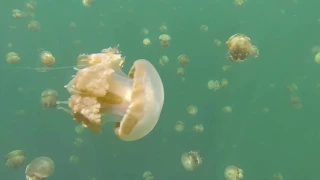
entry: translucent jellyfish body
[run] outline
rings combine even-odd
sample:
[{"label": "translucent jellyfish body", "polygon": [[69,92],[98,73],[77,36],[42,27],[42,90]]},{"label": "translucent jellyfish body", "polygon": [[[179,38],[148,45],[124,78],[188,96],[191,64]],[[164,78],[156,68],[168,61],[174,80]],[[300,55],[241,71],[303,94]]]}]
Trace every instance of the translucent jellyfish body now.
[{"label": "translucent jellyfish body", "polygon": [[15,150],[11,152],[5,157],[6,166],[13,169],[17,169],[23,165],[25,160],[25,155],[24,151],[20,150]]},{"label": "translucent jellyfish body", "polygon": [[199,154],[198,152],[191,151],[187,153],[183,153],[182,158],[181,156],[181,161],[184,168],[188,171],[193,171],[199,166],[202,164],[202,159]]},{"label": "translucent jellyfish body", "polygon": [[243,178],[243,172],[244,174],[243,170],[235,166],[228,166],[225,170],[224,175],[226,180],[239,180]]},{"label": "translucent jellyfish body", "polygon": [[41,95],[41,103],[43,107],[48,108],[55,108],[57,105],[58,98],[58,94],[57,91],[56,91],[52,89],[48,89],[44,91],[43,91]]},{"label": "translucent jellyfish body", "polygon": [[243,61],[246,59],[250,52],[252,47],[251,40],[250,38],[243,34],[236,34],[232,36],[231,36],[227,42],[226,43],[229,50],[229,59],[232,61]]},{"label": "translucent jellyfish body", "polygon": [[114,130],[116,135],[121,139],[127,141],[131,141],[139,139],[145,136],[154,128],[158,121],[162,108],[164,100],[164,93],[162,81],[158,73],[152,64],[146,60],[142,59],[135,61],[127,76],[121,69],[124,60],[118,50],[113,48],[103,50],[101,53],[86,55],[82,55],[78,62],[81,64],[82,69],[79,69],[73,79],[65,86],[71,95],[69,99],[69,103],[70,112],[75,120],[96,133],[101,133],[102,119],[105,119],[110,114],[116,115],[118,119],[114,120],[115,124]]},{"label": "translucent jellyfish body", "polygon": [[26,176],[26,180],[44,180],[46,179],[53,174],[54,170],[54,164],[53,160],[47,157],[37,157],[39,158],[35,158],[27,167],[25,172]]},{"label": "translucent jellyfish body", "polygon": [[170,35],[166,34],[163,34],[159,36],[160,43],[162,47],[168,47],[170,44],[171,39]]},{"label": "translucent jellyfish body", "polygon": [[55,62],[55,58],[52,54],[51,52],[47,51],[42,51],[40,54],[40,59],[43,65],[47,67],[48,67],[52,66]]}]

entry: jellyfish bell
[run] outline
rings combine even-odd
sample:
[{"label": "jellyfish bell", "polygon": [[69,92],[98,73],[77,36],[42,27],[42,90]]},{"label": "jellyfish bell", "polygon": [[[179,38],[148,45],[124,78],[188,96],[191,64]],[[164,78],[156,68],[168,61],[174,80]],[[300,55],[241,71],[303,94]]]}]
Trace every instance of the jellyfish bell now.
[{"label": "jellyfish bell", "polygon": [[40,56],[40,60],[45,67],[49,67],[53,65],[55,62],[55,58],[52,54],[51,52],[47,51],[46,52],[45,50],[41,52],[39,56]]},{"label": "jellyfish bell", "polygon": [[57,106],[57,105],[61,104],[65,104],[68,102],[64,101],[58,101],[58,94],[56,90],[52,89],[46,89],[48,90],[44,90],[41,95],[41,103],[44,108],[56,108]]},{"label": "jellyfish bell", "polygon": [[70,94],[69,103],[70,112],[75,120],[96,133],[101,133],[102,119],[105,119],[109,114],[113,114],[119,116],[115,123],[114,132],[119,138],[125,141],[132,141],[137,140],[147,135],[154,128],[158,121],[162,108],[164,100],[164,93],[162,81],[158,73],[154,67],[149,61],[142,59],[135,61],[128,75],[121,70],[123,63],[123,59],[119,53],[110,53],[100,53],[87,55],[88,66],[82,69],[79,69],[73,79],[65,86]]},{"label": "jellyfish bell", "polygon": [[225,179],[228,180],[239,180],[243,178],[243,172],[244,174],[243,170],[235,166],[229,166],[225,169],[224,173]]},{"label": "jellyfish bell", "polygon": [[226,43],[229,50],[229,56],[228,56],[231,61],[237,62],[241,62],[245,60],[246,60],[247,57],[252,49],[251,40],[249,37],[243,34],[236,34],[232,36],[231,36]]},{"label": "jellyfish bell", "polygon": [[24,163],[26,158],[25,157],[25,152],[21,150],[15,150],[6,155],[5,160],[6,163],[5,163],[7,167],[14,169],[17,169],[21,167]]},{"label": "jellyfish bell", "polygon": [[47,157],[37,157],[39,158],[35,158],[26,168],[25,175],[26,173],[26,180],[44,180],[53,174],[55,166],[54,167],[54,163],[52,159]]},{"label": "jellyfish bell", "polygon": [[199,154],[198,152],[191,151],[187,153],[183,153],[182,157],[181,158],[181,162],[184,168],[188,171],[193,171],[199,166],[202,164],[202,159]]}]

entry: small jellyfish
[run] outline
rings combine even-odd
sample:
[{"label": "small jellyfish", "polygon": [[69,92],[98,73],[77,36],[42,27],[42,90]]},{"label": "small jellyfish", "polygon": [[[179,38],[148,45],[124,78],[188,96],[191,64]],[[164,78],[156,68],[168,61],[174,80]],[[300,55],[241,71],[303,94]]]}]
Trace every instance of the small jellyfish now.
[{"label": "small jellyfish", "polygon": [[15,150],[6,155],[5,160],[7,168],[8,167],[12,169],[17,169],[21,167],[24,163],[26,158],[25,159],[25,155],[24,151],[20,150]]},{"label": "small jellyfish", "polygon": [[26,180],[44,180],[46,179],[53,174],[54,170],[55,169],[53,160],[47,157],[37,157],[39,158],[35,158],[26,168],[25,175],[26,173]]},{"label": "small jellyfish", "polygon": [[74,155],[73,155],[69,157],[69,163],[76,164],[78,164],[80,162],[80,158],[78,156]]},{"label": "small jellyfish", "polygon": [[34,20],[32,20],[28,25],[28,29],[34,32],[36,32],[40,31],[40,23],[38,21]]},{"label": "small jellyfish", "polygon": [[243,178],[243,172],[244,174],[243,170],[235,166],[229,166],[225,169],[224,173],[225,179],[228,180],[239,180]]},{"label": "small jellyfish", "polygon": [[91,7],[92,5],[93,3],[94,5],[95,0],[82,0],[83,5],[86,7]]},{"label": "small jellyfish", "polygon": [[41,103],[43,107],[48,108],[55,108],[57,105],[58,98],[58,94],[57,91],[56,91],[52,89],[48,89],[44,91],[43,91],[41,95]]},{"label": "small jellyfish", "polygon": [[302,106],[300,98],[296,96],[294,96],[290,98],[290,101],[293,108],[297,110],[302,108]]},{"label": "small jellyfish", "polygon": [[47,51],[42,51],[40,54],[40,59],[43,65],[47,67],[48,67],[52,66],[55,62],[55,58],[52,54],[51,52]]},{"label": "small jellyfish", "polygon": [[320,52],[318,52],[315,56],[314,61],[318,64],[320,64]]},{"label": "small jellyfish", "polygon": [[231,113],[232,112],[232,108],[230,106],[226,106],[223,108],[223,112],[226,113]]},{"label": "small jellyfish", "polygon": [[17,19],[24,18],[25,17],[25,13],[18,9],[14,9],[13,11],[12,9],[12,17]]},{"label": "small jellyfish", "polygon": [[149,46],[151,44],[151,40],[149,38],[145,38],[143,41],[143,43],[145,46]]},{"label": "small jellyfish", "polygon": [[143,179],[146,180],[153,180],[154,178],[151,172],[149,171],[147,171],[143,173]]},{"label": "small jellyfish", "polygon": [[204,128],[205,127],[201,124],[197,124],[199,125],[195,125],[193,128],[194,131],[197,132],[201,132],[199,133],[203,132]]},{"label": "small jellyfish", "polygon": [[165,33],[167,30],[168,29],[167,26],[163,25],[162,26],[161,25],[159,29],[161,33]]},{"label": "small jellyfish", "polygon": [[207,82],[209,83],[207,85],[209,90],[217,91],[218,90],[221,88],[220,83],[220,82],[216,80],[214,81],[215,80],[211,80]]},{"label": "small jellyfish", "polygon": [[226,79],[222,79],[220,84],[222,88],[223,87],[227,87],[228,85],[228,80]]},{"label": "small jellyfish", "polygon": [[182,158],[181,156],[181,161],[184,168],[188,171],[193,171],[197,168],[202,164],[202,159],[199,154],[200,153],[193,151],[191,151],[187,153],[183,153]]},{"label": "small jellyfish", "polygon": [[295,93],[298,89],[297,85],[295,84],[291,84],[287,86],[287,88],[290,93]]},{"label": "small jellyfish", "polygon": [[229,59],[232,61],[237,62],[241,62],[245,60],[249,54],[252,45],[251,44],[251,39],[245,35],[243,34],[236,34],[232,36],[231,36],[227,42],[226,43],[229,50]]},{"label": "small jellyfish", "polygon": [[179,63],[181,66],[181,67],[185,67],[188,63],[189,65],[189,59],[187,55],[183,54],[179,55],[181,56],[177,56],[179,57],[177,58]]},{"label": "small jellyfish", "polygon": [[177,121],[175,125],[175,127],[174,127],[177,132],[182,132],[184,129],[184,123],[181,121]]},{"label": "small jellyfish", "polygon": [[189,115],[194,116],[198,113],[198,108],[196,107],[197,106],[191,105],[187,107],[187,111]]},{"label": "small jellyfish", "polygon": [[69,26],[71,27],[69,28],[76,28],[76,23],[75,22],[71,22]]},{"label": "small jellyfish", "polygon": [[200,27],[200,31],[203,32],[208,32],[208,26],[206,25],[201,25]]},{"label": "small jellyfish", "polygon": [[283,180],[283,175],[282,174],[278,172],[278,173],[273,174],[273,180]]},{"label": "small jellyfish", "polygon": [[170,45],[171,37],[167,34],[161,34],[159,37],[160,42],[162,47],[166,47]]},{"label": "small jellyfish", "polygon": [[220,47],[222,43],[220,40],[216,39],[214,39],[214,44],[218,47]]},{"label": "small jellyfish", "polygon": [[184,68],[180,67],[177,69],[177,75],[182,76],[184,76]]},{"label": "small jellyfish", "polygon": [[16,64],[20,62],[20,58],[18,54],[14,52],[9,52],[8,54],[7,52],[6,58],[6,62],[9,64]]},{"label": "small jellyfish", "polygon": [[236,6],[240,6],[240,7],[244,5],[246,1],[247,0],[234,0],[234,5]]},{"label": "small jellyfish", "polygon": [[257,58],[259,55],[259,49],[254,45],[252,45],[250,50],[249,53],[249,54],[255,58]]},{"label": "small jellyfish", "polygon": [[82,146],[83,143],[83,139],[81,138],[75,138],[74,145],[76,145],[78,147]]},{"label": "small jellyfish", "polygon": [[141,29],[142,34],[146,36],[147,35],[149,34],[149,30],[146,28],[142,28],[142,31]]},{"label": "small jellyfish", "polygon": [[85,128],[81,125],[77,125],[76,127],[75,125],[75,131],[78,135],[79,134],[83,133],[84,129]]},{"label": "small jellyfish", "polygon": [[[156,69],[149,61],[142,59],[135,61],[127,76],[122,70],[124,59],[116,48],[108,48],[97,54],[83,55],[80,61],[78,59],[78,65],[81,64],[81,68],[79,68],[73,78],[65,87],[71,95],[67,103],[70,109],[69,112],[75,120],[96,133],[101,133],[102,120],[109,122],[114,122],[114,132],[121,140],[128,141],[132,141],[137,140],[145,136],[151,132],[157,123],[162,110],[164,99],[164,91],[161,79]],[[116,120],[107,118],[110,113],[117,117]]]},{"label": "small jellyfish", "polygon": [[169,62],[169,60],[168,56],[164,56],[166,55],[162,56],[159,60],[159,64],[162,66],[163,66]]},{"label": "small jellyfish", "polygon": [[222,67],[222,71],[225,72],[230,71],[231,70],[231,66],[227,65],[225,65]]}]

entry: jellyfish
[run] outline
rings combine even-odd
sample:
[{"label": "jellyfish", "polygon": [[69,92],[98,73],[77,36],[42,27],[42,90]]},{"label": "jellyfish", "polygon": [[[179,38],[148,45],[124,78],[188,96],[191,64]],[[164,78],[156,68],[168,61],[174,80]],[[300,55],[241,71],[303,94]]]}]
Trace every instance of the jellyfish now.
[{"label": "jellyfish", "polygon": [[221,88],[220,83],[220,82],[216,80],[214,81],[215,80],[211,80],[207,82],[209,83],[207,85],[209,90],[217,91],[218,90]]},{"label": "jellyfish", "polygon": [[151,40],[149,38],[145,38],[143,41],[143,43],[145,46],[149,46],[151,44]]},{"label": "jellyfish", "polygon": [[51,52],[47,51],[42,51],[40,54],[40,59],[42,63],[45,67],[49,67],[53,65],[55,62],[55,58],[52,54]]},{"label": "jellyfish", "polygon": [[193,151],[191,151],[187,153],[183,153],[182,158],[181,156],[181,161],[184,168],[188,171],[193,171],[202,164],[202,159],[199,154],[200,153]]},{"label": "jellyfish", "polygon": [[197,124],[199,125],[195,125],[193,128],[194,131],[197,132],[203,132],[204,128],[205,127],[201,124]]},{"label": "jellyfish", "polygon": [[200,27],[200,31],[203,32],[208,32],[208,26],[206,25],[201,25]]},{"label": "jellyfish", "polygon": [[20,58],[18,54],[14,52],[9,52],[8,54],[7,52],[6,58],[6,62],[9,64],[16,64],[20,62]]},{"label": "jellyfish", "polygon": [[82,146],[83,143],[83,139],[81,138],[75,138],[74,145],[76,145],[78,147]]},{"label": "jellyfish", "polygon": [[222,43],[220,40],[216,39],[214,39],[214,44],[218,47],[220,47]]},{"label": "jellyfish", "polygon": [[162,67],[163,66],[169,62],[169,60],[168,56],[165,55],[163,56],[159,59],[159,63]]},{"label": "jellyfish", "polygon": [[179,55],[181,56],[177,56],[179,57],[177,58],[179,63],[181,66],[181,67],[185,67],[188,63],[189,65],[189,59],[187,55],[183,54]]},{"label": "jellyfish", "polygon": [[36,32],[40,31],[40,23],[38,21],[32,20],[28,25],[28,29],[34,32]]},{"label": "jellyfish", "polygon": [[198,108],[196,106],[192,105],[191,105],[187,107],[188,114],[192,116],[195,116],[198,112]]},{"label": "jellyfish", "polygon": [[94,4],[95,0],[82,0],[83,5],[86,7],[91,7],[92,4]]},{"label": "jellyfish", "polygon": [[226,106],[223,108],[223,112],[227,114],[228,113],[232,113],[232,108],[230,106]]},{"label": "jellyfish", "polygon": [[149,34],[149,30],[146,28],[142,28],[141,33],[146,36],[147,35]]},{"label": "jellyfish", "polygon": [[25,160],[25,155],[24,151],[20,150],[15,150],[11,152],[7,155],[6,154],[5,161],[7,163],[5,163],[7,167],[14,169],[18,169],[19,168],[24,164]]},{"label": "jellyfish", "polygon": [[36,6],[37,6],[37,2],[30,0],[32,1],[30,1],[26,3],[26,7],[30,10],[35,10]]},{"label": "jellyfish", "polygon": [[318,64],[320,64],[320,52],[318,52],[315,56],[314,61]]},{"label": "jellyfish", "polygon": [[241,62],[245,60],[249,54],[251,50],[251,39],[245,35],[243,34],[236,34],[232,36],[231,36],[227,42],[226,43],[229,50],[229,59],[232,61],[237,62]]},{"label": "jellyfish", "polygon": [[177,69],[177,75],[182,76],[184,76],[184,68],[180,67],[178,68]]},{"label": "jellyfish", "polygon": [[220,84],[222,88],[223,87],[227,87],[228,85],[228,80],[224,78],[225,79],[222,79]]},{"label": "jellyfish", "polygon": [[159,29],[161,33],[165,33],[167,30],[168,29],[167,26],[163,25],[162,26],[161,25]]},{"label": "jellyfish", "polygon": [[182,132],[184,129],[184,123],[182,121],[178,121],[177,123],[176,121],[175,127],[174,127],[177,132]]},{"label": "jellyfish", "polygon": [[26,180],[44,180],[53,174],[54,170],[54,164],[53,160],[47,157],[37,157],[39,158],[35,158],[26,168],[25,175],[26,173]]},{"label": "jellyfish", "polygon": [[58,101],[58,94],[56,90],[52,89],[46,89],[48,90],[44,90],[41,95],[41,103],[43,107],[48,108],[56,108],[58,104],[64,103],[66,103],[62,101]]},{"label": "jellyfish", "polygon": [[17,19],[24,18],[25,17],[25,13],[18,9],[14,9],[13,11],[12,9],[12,17]]},{"label": "jellyfish", "polygon": [[159,39],[162,47],[166,47],[169,46],[171,38],[170,36],[166,34],[163,34],[159,36]]},{"label": "jellyfish", "polygon": [[[117,49],[109,48],[97,54],[84,55],[79,62],[83,65],[83,69],[78,69],[72,80],[65,86],[71,95],[68,101],[69,112],[76,121],[96,133],[101,133],[102,119],[108,122],[115,121],[114,132],[121,140],[128,141],[138,140],[150,133],[157,123],[162,110],[164,99],[164,93],[162,81],[158,73],[154,67],[149,61],[142,59],[135,61],[127,76],[121,69],[124,63],[124,59]],[[111,120],[107,118],[109,113],[117,116],[116,120]]]},{"label": "jellyfish", "polygon": [[228,180],[239,180],[243,178],[243,172],[244,174],[243,170],[235,166],[229,166],[225,169],[224,173],[225,179]]}]

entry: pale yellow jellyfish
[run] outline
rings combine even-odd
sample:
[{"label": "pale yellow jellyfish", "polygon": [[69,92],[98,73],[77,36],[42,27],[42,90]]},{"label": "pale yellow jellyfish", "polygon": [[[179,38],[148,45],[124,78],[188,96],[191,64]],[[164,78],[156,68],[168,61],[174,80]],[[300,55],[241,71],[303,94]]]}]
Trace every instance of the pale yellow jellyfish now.
[{"label": "pale yellow jellyfish", "polygon": [[55,58],[52,54],[51,52],[47,51],[42,51],[40,54],[40,59],[43,65],[47,67],[48,67],[52,66],[55,62]]},{"label": "pale yellow jellyfish", "polygon": [[56,107],[58,103],[57,104],[58,100],[58,95],[57,91],[56,91],[52,89],[48,89],[44,91],[43,91],[41,95],[41,103],[43,107],[48,108],[54,108]]},{"label": "pale yellow jellyfish", "polygon": [[197,106],[191,105],[187,107],[187,111],[189,115],[194,116],[198,113],[198,108],[196,107]]},{"label": "pale yellow jellyfish", "polygon": [[162,47],[166,47],[170,45],[171,37],[167,34],[161,34],[159,37],[160,43]]},{"label": "pale yellow jellyfish", "polygon": [[220,47],[222,43],[220,40],[216,39],[214,39],[214,44],[218,47]]},{"label": "pale yellow jellyfish", "polygon": [[197,124],[199,125],[195,125],[193,128],[194,131],[196,132],[200,132],[200,133],[204,131],[204,128],[203,124]]},{"label": "pale yellow jellyfish", "polygon": [[175,127],[174,127],[177,132],[182,132],[184,129],[184,123],[181,121],[177,121],[175,125]]},{"label": "pale yellow jellyfish", "polygon": [[[137,140],[145,136],[151,132],[157,123],[163,106],[164,98],[164,91],[161,79],[156,69],[149,61],[142,59],[135,61],[127,76],[121,69],[125,60],[116,48],[108,48],[97,54],[83,55],[78,60],[78,69],[76,74],[70,82],[65,86],[71,95],[68,101],[68,104],[70,109],[69,113],[72,114],[73,118],[84,126],[96,133],[101,133],[102,119],[115,122],[114,131],[119,138],[125,141],[132,141]],[[107,114],[112,114],[118,117],[116,120],[110,120]]]},{"label": "pale yellow jellyfish", "polygon": [[14,52],[9,52],[8,54],[7,52],[6,58],[6,62],[9,64],[16,64],[20,62],[20,58],[18,54]]},{"label": "pale yellow jellyfish", "polygon": [[246,2],[246,0],[234,0],[234,5],[237,6],[243,6]]},{"label": "pale yellow jellyfish", "polygon": [[187,153],[183,153],[182,157],[181,158],[181,162],[184,168],[188,171],[193,171],[197,168],[202,164],[202,159],[199,154],[200,153],[193,151],[191,151]]},{"label": "pale yellow jellyfish", "polygon": [[144,40],[143,38],[143,43],[145,46],[149,46],[151,44],[151,40],[149,38],[145,38]]},{"label": "pale yellow jellyfish", "polygon": [[288,91],[291,93],[295,93],[296,92],[298,88],[296,84],[291,84],[287,86]]},{"label": "pale yellow jellyfish", "polygon": [[178,68],[177,69],[177,75],[182,76],[184,76],[184,68],[180,67]]},{"label": "pale yellow jellyfish", "polygon": [[36,32],[40,31],[40,23],[38,21],[34,20],[32,20],[28,25],[28,29],[34,32]]},{"label": "pale yellow jellyfish", "polygon": [[151,172],[149,171],[147,171],[143,173],[143,179],[146,180],[153,180],[154,178]]},{"label": "pale yellow jellyfish", "polygon": [[25,16],[24,12],[22,12],[22,11],[18,9],[14,9],[13,11],[12,9],[12,17],[18,19],[26,17]]},{"label": "pale yellow jellyfish", "polygon": [[149,30],[146,28],[142,28],[142,31],[141,29],[142,34],[146,36],[147,35],[149,34]]},{"label": "pale yellow jellyfish", "polygon": [[80,158],[78,156],[74,155],[73,155],[69,157],[69,163],[76,164],[78,164],[80,162]]},{"label": "pale yellow jellyfish", "polygon": [[318,64],[320,64],[320,52],[318,52],[315,56],[314,61]]},{"label": "pale yellow jellyfish", "polygon": [[245,35],[243,34],[236,34],[232,36],[231,36],[226,43],[229,50],[229,59],[234,62],[241,62],[245,60],[246,60],[247,56],[248,56],[251,49],[251,39]]},{"label": "pale yellow jellyfish", "polygon": [[226,106],[223,108],[223,112],[226,113],[232,113],[232,108],[230,106]]},{"label": "pale yellow jellyfish", "polygon": [[90,7],[94,4],[95,0],[82,0],[83,5],[86,7]]},{"label": "pale yellow jellyfish", "polygon": [[37,6],[37,2],[32,0],[26,3],[26,7],[30,10],[35,10],[36,6]]},{"label": "pale yellow jellyfish", "polygon": [[79,134],[83,133],[84,129],[85,128],[81,125],[76,125],[75,127],[75,131],[78,135]]},{"label": "pale yellow jellyfish", "polygon": [[53,160],[47,157],[37,157],[39,158],[35,158],[26,168],[25,175],[26,173],[26,180],[44,180],[53,174],[54,170],[55,169]]},{"label": "pale yellow jellyfish", "polygon": [[239,180],[243,178],[243,172],[244,174],[243,170],[235,166],[229,166],[225,169],[224,173],[224,176],[226,180]]},{"label": "pale yellow jellyfish", "polygon": [[75,138],[74,145],[78,147],[82,146],[83,142],[83,139],[81,138]]},{"label": "pale yellow jellyfish", "polygon": [[168,29],[167,26],[163,25],[162,26],[161,25],[159,29],[161,33],[165,33],[167,30]]},{"label": "pale yellow jellyfish", "polygon": [[231,70],[231,66],[227,65],[224,65],[222,68],[223,72],[230,71]]},{"label": "pale yellow jellyfish", "polygon": [[214,81],[215,80],[211,80],[207,82],[209,83],[207,85],[209,90],[217,91],[218,90],[221,88],[220,83],[220,82],[216,80]]},{"label": "pale yellow jellyfish", "polygon": [[26,158],[25,157],[25,152],[21,150],[15,150],[6,155],[5,160],[5,165],[10,168],[13,169],[17,169],[21,167],[24,163]]},{"label": "pale yellow jellyfish", "polygon": [[249,54],[255,58],[257,58],[259,55],[259,49],[254,45],[252,45],[250,50],[249,53]]},{"label": "pale yellow jellyfish", "polygon": [[201,25],[200,27],[200,31],[203,32],[208,32],[208,26],[206,25]]},{"label": "pale yellow jellyfish", "polygon": [[222,88],[223,87],[227,87],[228,85],[228,80],[224,78],[225,79],[222,79],[220,84]]},{"label": "pale yellow jellyfish", "polygon": [[294,96],[290,98],[290,101],[293,108],[298,110],[299,109],[303,108],[302,107],[301,101],[299,97],[295,96]]},{"label": "pale yellow jellyfish", "polygon": [[162,67],[163,66],[169,62],[169,60],[168,56],[165,55],[163,56],[159,59],[159,63]]},{"label": "pale yellow jellyfish", "polygon": [[181,66],[181,67],[185,67],[188,63],[189,65],[189,61],[190,61],[187,55],[183,54],[179,55],[181,56],[177,56],[179,57],[177,58],[179,63]]}]

